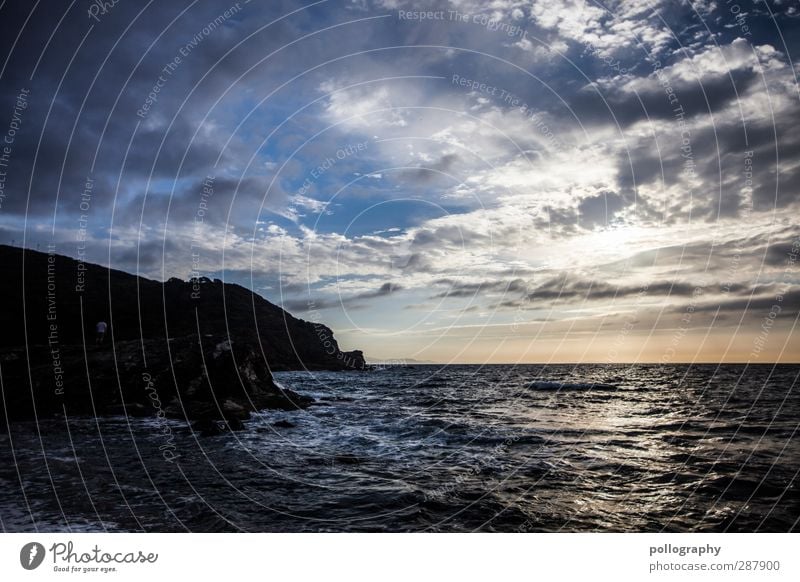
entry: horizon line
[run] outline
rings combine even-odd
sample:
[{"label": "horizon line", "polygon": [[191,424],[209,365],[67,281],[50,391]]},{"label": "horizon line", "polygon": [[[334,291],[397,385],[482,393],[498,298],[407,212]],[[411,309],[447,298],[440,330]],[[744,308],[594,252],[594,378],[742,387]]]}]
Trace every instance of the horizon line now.
[{"label": "horizon line", "polygon": [[486,366],[490,365],[501,366],[528,365],[608,365],[612,366],[623,365],[660,365],[664,366],[679,365],[737,365],[741,366],[748,365],[800,365],[800,361],[782,362],[747,362],[741,361],[729,362],[725,361],[673,362],[644,361],[628,362],[518,362],[488,362],[484,363],[474,362],[403,362],[403,358],[398,358],[393,361],[389,360],[377,362],[366,362],[370,365],[394,365],[398,366],[409,365],[430,366],[465,365]]}]

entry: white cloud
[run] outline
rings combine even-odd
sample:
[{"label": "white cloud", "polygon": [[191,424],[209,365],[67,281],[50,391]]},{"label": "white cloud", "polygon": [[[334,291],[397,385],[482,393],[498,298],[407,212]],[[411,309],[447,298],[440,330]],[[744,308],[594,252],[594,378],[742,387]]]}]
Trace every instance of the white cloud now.
[{"label": "white cloud", "polygon": [[531,20],[544,29],[556,32],[561,40],[568,39],[576,43],[603,53],[613,54],[621,50],[642,45],[648,52],[656,54],[662,51],[672,39],[671,31],[667,30],[658,17],[658,10],[664,2],[626,0],[615,6],[611,5],[607,12],[599,4],[582,0],[563,0],[549,1],[539,0],[533,2],[531,8]]}]

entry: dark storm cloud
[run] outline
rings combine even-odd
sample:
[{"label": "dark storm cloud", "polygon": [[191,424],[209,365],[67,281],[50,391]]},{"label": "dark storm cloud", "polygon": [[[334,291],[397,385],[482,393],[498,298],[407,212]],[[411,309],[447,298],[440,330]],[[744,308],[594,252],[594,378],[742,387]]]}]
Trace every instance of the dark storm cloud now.
[{"label": "dark storm cloud", "polygon": [[[745,297],[755,293],[762,293],[763,289],[740,283],[701,285],[678,281],[661,281],[645,282],[641,285],[618,285],[602,280],[589,279],[567,273],[563,273],[537,286],[532,292],[520,299],[506,300],[494,306],[500,308],[512,308],[517,309],[534,305],[538,302],[569,304],[581,304],[590,302],[623,301],[633,301],[644,304],[658,298],[675,300],[675,306],[669,309],[676,312],[684,311],[688,305],[692,304],[692,311],[707,311],[711,309],[709,305],[729,305],[731,312],[748,301]],[[713,303],[714,298],[718,299],[718,303]],[[754,305],[763,305],[760,301]]]},{"label": "dark storm cloud", "polygon": [[550,236],[557,237],[561,236],[566,237],[573,235],[577,230],[579,222],[579,217],[577,209],[566,207],[558,208],[548,205],[543,208],[543,218],[537,222],[537,227],[547,232]]},{"label": "dark storm cloud", "polygon": [[467,297],[473,297],[488,293],[524,293],[528,290],[528,286],[525,281],[519,278],[508,281],[498,280],[500,281],[465,282],[444,278],[433,282],[438,285],[447,286],[447,290],[432,296],[431,298],[437,298],[454,297],[458,298]]},{"label": "dark storm cloud", "polygon": [[380,288],[374,291],[359,294],[353,297],[354,300],[358,300],[369,299],[386,296],[402,289],[403,287],[394,283],[386,282]]},{"label": "dark storm cloud", "polygon": [[[693,130],[690,137],[691,157],[698,187],[694,188],[692,198],[693,216],[700,216],[711,222],[727,217],[738,217],[752,205],[753,210],[762,211],[785,207],[800,201],[800,173],[792,162],[800,153],[800,106],[794,102],[789,109],[779,113],[781,119],[774,125],[749,120],[724,123],[719,121],[711,127]],[[661,140],[657,148],[655,142],[649,140],[627,150],[617,161],[619,185],[624,192],[632,192],[646,185],[671,186],[685,179],[686,159],[682,155],[680,140],[668,138]],[[663,218],[668,221],[678,215],[688,215],[688,200],[676,200],[674,207],[667,207]]]},{"label": "dark storm cloud", "polygon": [[[112,250],[112,265],[116,268],[135,273],[141,272],[145,273],[156,271],[162,266],[166,264],[169,256],[179,251],[179,246],[169,239],[155,240],[142,240],[137,244],[133,244],[124,248]],[[187,254],[186,259],[189,266],[191,258]]]},{"label": "dark storm cloud", "polygon": [[[604,280],[586,278],[581,276],[568,273],[563,273],[558,276],[551,278],[535,287],[525,300],[552,301],[556,300],[565,302],[584,301],[654,297],[674,297],[684,299],[703,293],[709,293],[714,286],[694,284],[682,281],[646,281],[639,285],[617,285]],[[752,288],[743,284],[733,283],[728,288],[728,292],[735,294],[749,293]]]},{"label": "dark storm cloud", "polygon": [[642,294],[650,296],[668,295],[682,297],[690,297],[693,293],[696,287],[687,283],[679,282],[660,281],[639,286],[619,286],[603,281],[587,279],[564,273],[547,281],[536,287],[530,295],[529,299],[548,300],[580,300],[621,299]]},{"label": "dark storm cloud", "polygon": [[[4,236],[17,238],[25,211],[39,230],[57,210],[57,235],[73,243],[80,192],[88,174],[95,178],[89,229],[99,242],[111,232],[116,246],[111,258],[125,268],[158,269],[166,254],[181,255],[199,209],[204,176],[215,175],[214,193],[203,216],[205,227],[248,234],[261,223],[260,209],[277,164],[333,119],[325,115],[329,97],[302,113],[264,140],[289,115],[334,87],[398,75],[426,75],[440,79],[385,86],[391,105],[452,107],[453,144],[410,152],[387,151],[400,126],[384,127],[374,116],[365,128],[330,128],[306,145],[280,175],[263,206],[299,248],[303,248],[302,213],[314,214],[312,200],[305,209],[295,194],[311,168],[361,131],[376,141],[366,155],[345,160],[308,190],[309,197],[327,201],[343,180],[397,165],[420,166],[353,183],[347,195],[365,201],[411,194],[444,205],[451,214],[443,227],[427,215],[404,217],[403,231],[413,233],[411,244],[354,238],[349,253],[361,277],[367,264],[383,270],[387,260],[414,284],[448,274],[447,252],[505,245],[517,235],[500,222],[491,236],[473,230],[457,215],[476,208],[450,206],[440,194],[453,185],[444,172],[469,185],[491,183],[468,180],[486,169],[464,153],[495,155],[500,166],[514,154],[506,141],[486,136],[487,125],[469,135],[457,135],[461,122],[495,120],[504,132],[518,115],[506,101],[473,94],[449,82],[455,72],[512,93],[533,110],[540,111],[566,145],[585,123],[585,138],[608,151],[609,176],[559,199],[546,197],[524,225],[536,234],[572,238],[632,215],[663,226],[698,217],[709,220],[742,218],[752,198],[755,213],[794,206],[800,195],[800,111],[796,97],[774,71],[789,77],[797,21],[780,20],[791,48],[787,55],[772,53],[760,64],[742,58],[726,66],[696,67],[685,59],[716,55],[714,43],[738,56],[753,48],[723,26],[728,7],[711,8],[701,23],[688,3],[645,6],[623,26],[611,26],[615,13],[637,13],[630,3],[611,3],[598,28],[577,22],[556,3],[547,14],[556,24],[533,19],[533,4],[523,4],[519,15],[506,3],[369,2],[324,4],[304,10],[258,33],[217,65],[227,50],[277,16],[299,8],[297,2],[248,3],[198,43],[168,77],[147,115],[137,115],[166,65],[233,2],[204,2],[176,1],[150,5],[121,1],[96,23],[87,18],[85,3],[72,9],[42,52],[69,3],[5,2],[0,10],[0,46],[6,55],[24,22],[28,20],[0,81],[0,131],[7,120],[20,87],[31,88],[31,98],[14,149],[1,216]],[[776,225],[772,234],[721,245],[695,243],[642,251],[641,246],[619,250],[630,255],[593,281],[573,273],[538,284],[533,294],[513,271],[502,275],[504,281],[452,282],[440,296],[461,297],[508,292],[530,299],[575,303],[637,297],[640,287],[617,284],[612,273],[631,267],[668,266],[647,289],[647,296],[687,299],[694,294],[693,275],[703,268],[729,287],[729,299],[750,291],[742,272],[718,273],[765,258],[766,265],[780,268],[790,237]],[[559,44],[558,52],[469,23],[400,21],[397,7],[419,10],[429,7],[495,13],[500,20],[518,24],[533,37]],[[573,151],[578,160],[555,160],[542,144],[541,130],[531,121],[513,138],[524,148],[537,149],[544,179],[565,195],[570,172],[580,179],[583,149]],[[680,142],[674,139],[675,109],[646,56],[655,52],[692,127],[691,143],[698,187],[685,188]],[[774,98],[756,120],[731,116],[738,98],[767,93]],[[290,45],[237,81],[241,74],[270,53],[308,33],[353,19],[389,15],[360,27],[345,25]],[[318,305],[360,307],[397,289],[387,284],[373,291]],[[399,116],[416,137],[430,137],[432,124],[412,107]],[[631,72],[620,77],[590,49],[590,42],[602,42]],[[752,47],[779,46],[775,31],[754,17]],[[301,288],[277,279],[266,266],[254,277],[297,297]],[[535,197],[542,184],[523,181],[503,194]],[[654,46],[633,37],[667,29],[676,35]],[[648,199],[637,190],[662,181],[670,197]],[[297,74],[299,78],[252,111],[265,96]],[[321,62],[359,51],[366,52],[313,70]],[[334,221],[345,215],[348,201],[336,201]],[[643,131],[631,125],[650,118],[654,123]],[[122,249],[122,237],[142,238]],[[291,304],[307,310],[307,300]]]},{"label": "dark storm cloud", "polygon": [[[774,293],[767,295],[751,295],[750,291],[746,291],[739,296],[730,298],[726,296],[720,300],[701,301],[692,307],[694,312],[716,313],[718,311],[729,316],[737,316],[760,319],[776,319],[777,315],[783,319],[797,316],[800,311],[800,287],[794,286],[783,286]],[[676,305],[670,310],[674,312],[685,311],[686,306]],[[770,312],[776,315],[769,317]],[[782,299],[777,299],[778,294]]]},{"label": "dark storm cloud", "polygon": [[410,255],[405,260],[401,259],[396,265],[405,272],[412,273],[426,273],[434,270],[433,261],[422,253],[417,252]]},{"label": "dark storm cloud", "polygon": [[442,226],[434,229],[421,229],[416,232],[412,241],[412,249],[419,249],[442,248],[442,246],[467,247],[477,243],[482,243],[488,241],[491,237],[467,228],[456,226]]},{"label": "dark storm cloud", "polygon": [[[302,11],[261,31],[219,62],[227,51],[272,20],[297,8],[292,2],[250,3],[237,2],[195,3],[184,1],[143,5],[119,2],[96,22],[88,17],[85,6],[78,2],[70,11],[67,3],[37,7],[23,2],[6,2],[0,10],[5,56],[18,32],[23,30],[0,80],[0,119],[5,119],[20,88],[31,89],[30,103],[15,144],[9,182],[17,186],[2,208],[8,214],[45,216],[53,212],[58,192],[60,216],[79,212],[69,198],[90,174],[99,183],[91,210],[106,213],[113,203],[127,204],[123,195],[144,196],[144,181],[193,177],[240,165],[253,151],[239,135],[222,151],[233,127],[204,131],[200,122],[226,90],[232,90],[212,112],[211,119],[216,121],[241,99],[241,88],[230,83],[271,52],[321,25],[312,19],[326,14],[318,11]],[[287,49],[292,58],[271,58],[242,80],[266,92],[308,66],[303,61],[316,61],[325,41],[324,37],[306,40],[307,52]],[[122,178],[121,199],[114,197],[115,184]],[[166,74],[163,68],[177,59],[181,61]],[[157,85],[155,97],[148,110],[143,110]],[[25,188],[32,175],[30,199]],[[345,51],[348,43],[338,43],[338,50]],[[335,57],[329,43],[324,51]],[[259,74],[268,66],[271,75]],[[65,20],[55,29],[62,15]]]},{"label": "dark storm cloud", "polygon": [[[607,278],[615,273],[628,274],[649,268],[681,274],[695,273],[694,277],[699,281],[707,281],[706,288],[710,289],[716,283],[719,288],[725,287],[735,292],[745,292],[751,287],[743,282],[764,267],[786,267],[790,257],[780,253],[789,251],[798,234],[797,228],[786,224],[776,224],[771,231],[755,235],[729,239],[694,241],[633,252],[623,259],[607,263],[598,267]],[[770,269],[763,269],[766,277],[771,276]],[[697,265],[701,265],[702,273],[696,273]]]},{"label": "dark storm cloud", "polygon": [[669,175],[677,169],[680,159],[674,155],[667,157],[663,155],[659,157],[652,151],[646,148],[632,148],[627,151],[625,156],[620,156],[617,164],[618,176],[618,182],[621,188],[632,192],[635,188],[663,180],[665,175]]},{"label": "dark storm cloud", "polygon": [[583,198],[578,205],[579,219],[581,226],[589,228],[600,225],[606,225],[610,223],[616,213],[617,213],[629,204],[621,195],[613,192],[606,192],[593,196]]},{"label": "dark storm cloud", "polygon": [[[800,155],[800,104],[795,96],[788,96],[786,105],[770,112],[770,122],[740,118],[729,124],[720,123],[693,133],[691,140],[693,150],[698,161],[697,168],[698,176],[704,185],[709,196],[705,207],[709,221],[721,216],[738,216],[748,201],[752,202],[753,209],[760,211],[786,207],[800,201],[800,175],[794,162]],[[780,95],[780,91],[774,91],[776,100]]]},{"label": "dark storm cloud", "polygon": [[270,185],[270,178],[265,176],[250,176],[239,179],[213,176],[191,181],[188,185],[175,191],[152,191],[148,194],[135,195],[120,208],[117,223],[137,227],[141,221],[143,226],[163,226],[166,220],[170,226],[184,226],[199,223],[214,226],[227,226],[234,229],[239,225],[252,232],[256,218],[261,210],[288,210],[290,197],[276,184]]},{"label": "dark storm cloud", "polygon": [[[92,201],[95,211],[106,207],[113,201],[109,188],[122,170],[147,175],[153,166],[155,152],[162,136],[153,130],[142,129],[126,156],[126,150],[138,118],[135,113],[158,78],[161,68],[178,50],[161,44],[151,45],[160,30],[151,26],[154,21],[166,25],[183,7],[177,2],[167,6],[157,5],[126,34],[123,28],[137,17],[134,7],[121,2],[99,24],[89,19],[84,8],[70,10],[56,32],[54,20],[68,5],[59,6],[62,10],[35,9],[9,61],[8,72],[2,79],[3,94],[6,98],[17,83],[29,83],[32,91],[31,114],[23,134],[15,145],[14,174],[27,177],[33,173],[32,193],[28,211],[34,215],[52,210],[63,165],[62,187],[65,194],[72,192],[90,174],[107,185]],[[173,133],[175,140],[166,142],[167,160],[156,167],[156,176],[175,166],[169,155],[183,151],[179,143],[194,130],[179,119]],[[160,98],[164,106],[177,96],[184,81],[179,76],[196,65],[188,58],[185,65],[166,86]],[[188,32],[198,27],[205,17],[199,14],[198,20],[182,20],[176,34],[166,36],[174,42],[193,36]],[[32,81],[25,81],[25,76],[31,74],[40,56],[41,60]],[[19,203],[8,209],[21,214],[26,207]],[[42,53],[51,31],[56,33],[47,49]],[[65,202],[63,212],[74,213],[75,209]],[[138,70],[133,71],[140,56],[145,58]],[[81,47],[82,36],[94,25]]]},{"label": "dark storm cloud", "polygon": [[362,293],[334,300],[330,299],[318,298],[302,300],[289,300],[283,302],[283,307],[291,311],[296,311],[303,312],[340,307],[344,307],[352,309],[359,309],[364,307],[364,303],[372,299],[385,297],[403,289],[403,287],[395,283],[387,282],[382,285],[377,290]]},{"label": "dark storm cloud", "polygon": [[708,76],[692,81],[678,81],[671,86],[678,101],[673,101],[656,79],[645,89],[623,91],[613,86],[601,88],[596,85],[589,86],[569,97],[569,104],[579,121],[585,125],[615,125],[623,129],[636,122],[649,120],[653,121],[674,119],[676,115],[676,107],[681,106],[686,119],[712,114],[727,106],[760,80],[758,72],[750,70],[734,70],[725,75]]},{"label": "dark storm cloud", "polygon": [[[17,87],[27,83],[32,89],[32,105],[15,151],[14,183],[21,187],[27,184],[34,156],[38,156],[30,200],[18,193],[3,205],[9,213],[43,215],[52,212],[56,191],[66,196],[58,213],[75,212],[68,196],[83,182],[98,151],[93,177],[102,183],[92,207],[98,212],[118,200],[113,195],[118,178],[122,177],[121,195],[143,196],[135,180],[151,177],[168,179],[208,173],[222,153],[222,164],[235,166],[248,150],[236,139],[225,153],[221,151],[226,134],[196,136],[199,121],[230,82],[268,52],[320,25],[312,20],[326,14],[321,8],[303,11],[268,28],[228,56],[220,66],[210,69],[228,49],[274,17],[296,8],[292,3],[248,4],[200,43],[167,80],[151,113],[143,121],[136,115],[162,70],[198,32],[232,4],[195,5],[165,30],[190,2],[156,3],[140,15],[141,6],[119,2],[95,25],[79,52],[74,52],[91,23],[83,7],[70,10],[41,59],[33,82],[26,82],[63,11],[38,8],[31,16],[2,78],[2,103],[8,107]],[[423,27],[397,21],[395,12],[382,9],[339,14],[334,20],[376,14],[392,14],[392,18],[376,21],[367,38],[339,33],[337,43],[325,42],[325,36],[304,41],[304,51],[288,50],[289,58],[271,59],[267,76],[258,68],[246,80],[271,88],[302,67],[379,38],[401,41],[424,35],[428,40],[447,38],[497,45],[502,38],[471,26],[433,22]],[[531,92],[531,82],[513,68],[458,52],[449,58],[412,49],[392,52],[393,62],[401,72],[419,72],[421,64],[432,73],[452,71],[462,61],[464,69],[493,70],[499,66],[507,87],[525,97],[525,85]],[[676,91],[688,113],[715,111],[750,87],[758,75],[749,69],[691,82],[676,83]],[[667,97],[659,86],[637,93],[605,92],[614,113],[624,125],[641,118],[645,111],[656,119],[672,115]],[[557,73],[551,81],[561,94],[574,101],[576,116],[582,121],[601,119],[611,122],[605,106],[590,89],[575,93],[571,68],[557,60]],[[11,2],[3,7],[4,47],[9,49],[18,29],[29,15],[30,5]],[[457,154],[445,154],[427,167],[405,172],[408,180],[425,185],[439,173],[452,171],[459,161]],[[650,158],[634,160],[634,177],[621,161],[622,196],[633,181],[644,183],[658,175],[661,165]],[[786,168],[777,198],[778,206],[795,200],[798,172]],[[709,212],[718,207],[722,215],[732,215],[741,204],[735,193],[708,204]],[[764,208],[776,199],[773,185],[762,182],[756,191],[756,202]],[[556,98],[539,87],[527,101],[533,104]],[[56,96],[55,89],[73,54],[75,59]],[[42,123],[51,103],[54,107],[39,145]],[[693,11],[682,9],[665,16],[671,22]],[[185,104],[184,99],[204,74],[210,73]],[[126,150],[136,122],[141,124],[126,156]],[[168,130],[165,125],[182,106],[181,113]],[[600,223],[593,212],[585,212],[588,221]],[[585,200],[585,210],[593,210],[593,200]],[[565,224],[553,208],[554,222]],[[667,159],[667,176],[675,170]],[[236,89],[223,104],[239,94]]]},{"label": "dark storm cloud", "polygon": [[775,243],[768,246],[764,261],[767,265],[785,267],[793,255],[792,254],[797,252],[797,246],[792,243],[798,241],[797,237],[795,237],[794,241],[788,240],[784,242]]}]

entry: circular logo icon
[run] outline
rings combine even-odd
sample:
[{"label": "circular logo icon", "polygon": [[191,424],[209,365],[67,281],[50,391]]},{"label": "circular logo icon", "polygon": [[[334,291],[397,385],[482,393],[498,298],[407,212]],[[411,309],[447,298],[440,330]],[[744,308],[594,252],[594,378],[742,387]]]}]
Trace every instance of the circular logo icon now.
[{"label": "circular logo icon", "polygon": [[35,542],[31,542],[24,545],[20,552],[20,562],[23,568],[27,570],[33,570],[40,566],[45,557],[45,549],[42,544]]}]

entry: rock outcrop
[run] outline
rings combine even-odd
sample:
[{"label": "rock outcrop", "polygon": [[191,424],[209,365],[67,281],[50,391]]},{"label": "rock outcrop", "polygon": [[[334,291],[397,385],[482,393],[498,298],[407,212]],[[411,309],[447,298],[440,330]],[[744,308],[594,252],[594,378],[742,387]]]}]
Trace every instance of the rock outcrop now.
[{"label": "rock outcrop", "polygon": [[[191,420],[206,434],[214,434],[223,422],[228,429],[240,428],[253,411],[268,408],[291,410],[307,407],[313,400],[276,385],[270,371],[304,369],[367,370],[361,351],[342,352],[328,327],[299,319],[242,286],[204,279],[185,282],[174,279],[162,283],[62,257],[0,245],[5,274],[0,283],[0,330],[0,377],[2,384],[0,419],[28,419],[57,413],[98,415],[121,414],[132,416],[154,415]],[[95,322],[106,321],[110,327],[101,345],[95,345]]]},{"label": "rock outcrop", "polygon": [[196,421],[245,421],[255,411],[267,408],[294,410],[307,407],[314,400],[281,387],[274,382],[257,345],[232,341],[224,338],[208,336],[199,340],[193,336],[168,340],[123,341],[113,345],[60,347],[56,353],[42,346],[5,349],[0,356],[3,384],[3,406],[10,419],[29,419],[59,413],[70,415],[118,415],[141,416],[152,415]]},{"label": "rock outcrop", "polygon": [[3,266],[3,276],[0,280],[0,348],[50,343],[54,339],[62,345],[93,343],[96,321],[109,323],[108,338],[115,341],[185,337],[222,336],[259,345],[271,370],[364,369],[364,357],[360,351],[342,352],[328,326],[299,319],[255,293],[239,285],[203,278],[187,281],[171,279],[163,283],[123,272],[77,261],[68,257],[0,245],[0,262]]}]

